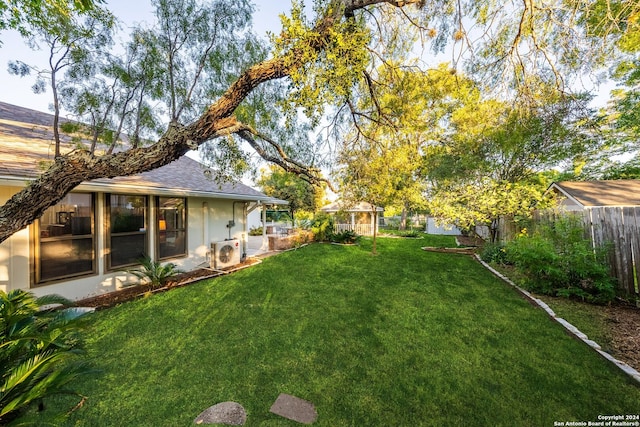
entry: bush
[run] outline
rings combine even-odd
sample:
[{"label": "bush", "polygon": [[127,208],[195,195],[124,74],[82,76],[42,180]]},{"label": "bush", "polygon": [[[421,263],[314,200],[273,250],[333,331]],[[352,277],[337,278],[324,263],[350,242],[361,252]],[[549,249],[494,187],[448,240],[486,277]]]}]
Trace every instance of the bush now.
[{"label": "bush", "polygon": [[329,215],[325,213],[318,213],[315,217],[311,225],[310,229],[314,236],[315,241],[327,241],[333,232],[334,223],[333,218]]},{"label": "bush", "polygon": [[81,319],[88,313],[75,308],[66,308],[55,310],[48,308],[52,305],[71,306],[72,302],[59,296],[51,295],[38,298],[31,293],[21,290],[14,290],[7,293],[0,291],[0,425],[4,425],[15,419],[33,403],[42,403],[42,399],[57,394],[77,394],[68,389],[68,384],[81,375],[91,372],[87,364],[78,359],[81,352],[81,342],[77,334],[81,327]]},{"label": "bush", "polygon": [[504,264],[508,263],[505,245],[500,243],[494,243],[488,242],[483,245],[482,250],[480,254],[480,258],[485,262],[489,263]]},{"label": "bush", "polygon": [[141,267],[137,269],[129,270],[130,273],[143,280],[147,280],[148,284],[153,288],[161,287],[169,278],[183,272],[178,269],[176,265],[172,263],[162,264],[160,262],[151,260],[148,256],[139,260],[141,265]]},{"label": "bush", "polygon": [[584,239],[582,223],[577,219],[572,217],[562,217],[552,223],[539,226],[532,235],[527,235],[526,231],[506,246],[506,261],[513,263],[520,273],[526,277],[525,286],[534,291],[557,296],[576,296],[589,302],[604,303],[611,301],[615,296],[615,280],[610,276],[608,266],[605,261],[606,250],[594,250],[590,240]]},{"label": "bush", "polygon": [[251,236],[261,236],[263,233],[263,227],[251,227],[248,233]]},{"label": "bush", "polygon": [[352,244],[356,243],[360,240],[361,236],[357,235],[354,231],[348,230],[344,230],[344,231],[332,234],[331,237],[331,241],[337,243],[348,244]]}]

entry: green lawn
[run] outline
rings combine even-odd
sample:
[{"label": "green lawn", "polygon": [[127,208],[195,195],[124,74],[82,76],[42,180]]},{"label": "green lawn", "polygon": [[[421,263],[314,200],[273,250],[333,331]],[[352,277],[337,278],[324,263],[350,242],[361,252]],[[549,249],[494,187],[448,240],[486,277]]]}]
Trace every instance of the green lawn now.
[{"label": "green lawn", "polygon": [[314,402],[318,412],[317,426],[552,426],[555,421],[596,421],[599,414],[634,414],[640,406],[640,387],[584,344],[566,334],[562,328],[468,256],[425,252],[419,247],[453,245],[452,237],[429,239],[379,238],[377,256],[370,255],[370,239],[357,246],[317,244],[266,259],[261,265],[221,278],[205,281],[97,313],[87,336],[93,366],[102,371],[76,386],[89,399],[67,420],[66,425],[89,426],[189,426],[201,411],[214,404],[230,400],[240,402],[248,412],[247,426],[300,426],[268,412],[279,393],[288,393]]}]

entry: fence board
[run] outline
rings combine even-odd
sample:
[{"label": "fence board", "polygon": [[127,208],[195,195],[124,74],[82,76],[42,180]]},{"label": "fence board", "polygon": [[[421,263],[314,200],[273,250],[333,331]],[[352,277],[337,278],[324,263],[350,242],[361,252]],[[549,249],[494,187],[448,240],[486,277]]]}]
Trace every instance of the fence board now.
[{"label": "fence board", "polygon": [[640,291],[638,288],[638,274],[640,271],[640,208],[636,207],[629,207],[623,209],[625,224],[626,239],[630,250],[630,274],[629,281],[627,285],[629,293],[638,295]]},{"label": "fence board", "polygon": [[[607,261],[609,265],[611,274],[618,282],[618,291],[627,295],[640,297],[640,207],[600,207],[587,209],[576,215],[581,215],[585,230],[585,238],[591,239],[594,249],[605,247],[609,249]],[[553,211],[534,211],[532,227],[532,232],[541,224],[555,221],[560,213]]]}]

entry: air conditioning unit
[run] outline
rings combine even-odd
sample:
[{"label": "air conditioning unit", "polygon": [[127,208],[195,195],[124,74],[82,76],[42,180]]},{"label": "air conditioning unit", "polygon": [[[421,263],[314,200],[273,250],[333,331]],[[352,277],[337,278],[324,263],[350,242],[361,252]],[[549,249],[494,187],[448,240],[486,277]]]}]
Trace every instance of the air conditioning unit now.
[{"label": "air conditioning unit", "polygon": [[227,241],[213,242],[211,244],[211,253],[210,268],[215,269],[221,269],[239,264],[241,259],[241,248],[238,240],[225,240]]}]

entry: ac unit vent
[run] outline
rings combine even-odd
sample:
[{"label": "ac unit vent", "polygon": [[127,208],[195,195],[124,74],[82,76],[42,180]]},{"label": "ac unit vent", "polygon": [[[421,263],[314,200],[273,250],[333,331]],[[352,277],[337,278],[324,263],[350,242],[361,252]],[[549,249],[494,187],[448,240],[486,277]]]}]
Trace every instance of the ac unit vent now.
[{"label": "ac unit vent", "polygon": [[227,241],[213,242],[211,245],[211,252],[212,254],[210,263],[210,267],[214,269],[220,269],[236,265],[240,263],[240,249],[238,240],[229,240]]}]

